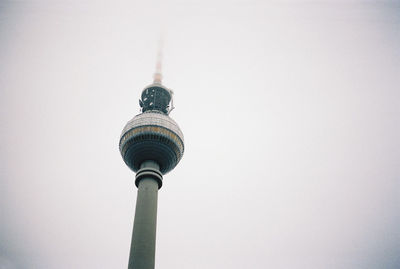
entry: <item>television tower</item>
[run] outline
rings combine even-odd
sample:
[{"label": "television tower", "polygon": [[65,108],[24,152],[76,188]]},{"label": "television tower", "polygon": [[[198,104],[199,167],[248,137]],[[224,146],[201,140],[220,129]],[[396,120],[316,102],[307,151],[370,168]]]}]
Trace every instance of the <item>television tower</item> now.
[{"label": "television tower", "polygon": [[176,122],[168,115],[173,109],[173,91],[162,85],[161,60],[162,57],[160,45],[153,84],[146,86],[142,92],[139,102],[141,109],[141,113],[137,115],[127,123],[122,132],[120,139],[119,146],[120,152],[124,161],[130,169],[136,172],[135,184],[138,190],[128,269],[153,269],[155,262],[155,250],[158,190],[162,185],[163,176],[174,168],[182,158],[184,150],[184,139],[183,134]]}]

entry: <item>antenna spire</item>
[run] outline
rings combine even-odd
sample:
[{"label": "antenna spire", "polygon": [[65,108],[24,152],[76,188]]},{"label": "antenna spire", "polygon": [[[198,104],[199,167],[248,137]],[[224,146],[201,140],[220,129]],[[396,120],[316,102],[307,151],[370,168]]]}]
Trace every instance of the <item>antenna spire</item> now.
[{"label": "antenna spire", "polygon": [[156,70],[153,76],[153,82],[158,84],[162,84],[162,56],[163,40],[164,39],[160,38],[158,46],[157,60],[156,65]]}]

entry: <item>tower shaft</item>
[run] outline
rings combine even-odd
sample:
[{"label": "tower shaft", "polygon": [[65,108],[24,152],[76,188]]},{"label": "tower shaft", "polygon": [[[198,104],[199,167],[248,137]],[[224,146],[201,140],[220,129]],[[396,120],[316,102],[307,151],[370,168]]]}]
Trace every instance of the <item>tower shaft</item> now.
[{"label": "tower shaft", "polygon": [[[158,190],[160,186],[160,179],[155,176],[153,171],[159,171],[159,165],[153,161],[146,161],[141,164],[141,168],[138,172],[136,182],[138,186],[138,191],[132,238],[131,245],[128,269],[153,269],[155,266],[155,254],[156,232]],[[139,174],[141,174],[140,179]]]}]

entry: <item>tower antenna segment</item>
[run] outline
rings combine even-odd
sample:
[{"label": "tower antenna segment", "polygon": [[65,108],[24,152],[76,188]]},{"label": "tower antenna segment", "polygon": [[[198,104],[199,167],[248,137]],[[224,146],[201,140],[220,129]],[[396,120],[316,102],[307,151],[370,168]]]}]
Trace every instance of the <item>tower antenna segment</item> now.
[{"label": "tower antenna segment", "polygon": [[163,38],[160,38],[158,46],[157,58],[156,65],[156,70],[153,76],[154,79],[153,82],[158,84],[162,84],[162,56],[163,42]]}]

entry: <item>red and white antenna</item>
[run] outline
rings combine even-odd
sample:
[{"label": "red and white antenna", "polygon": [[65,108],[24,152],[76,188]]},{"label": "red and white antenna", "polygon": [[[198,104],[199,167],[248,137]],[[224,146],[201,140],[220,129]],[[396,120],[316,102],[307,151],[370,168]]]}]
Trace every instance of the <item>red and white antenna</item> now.
[{"label": "red and white antenna", "polygon": [[158,49],[156,66],[156,70],[153,76],[153,82],[158,84],[162,84],[162,54],[163,42],[163,38],[160,38],[159,43]]}]

